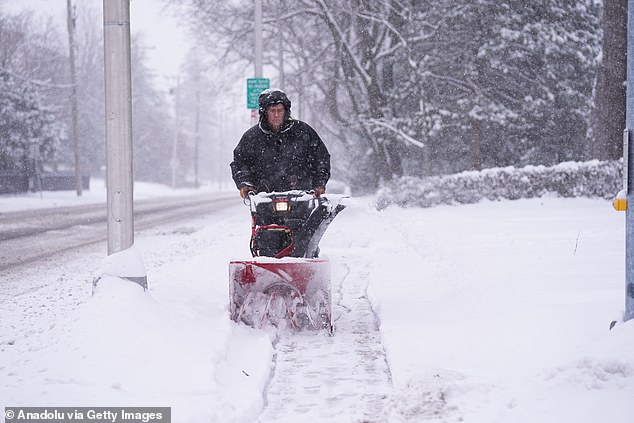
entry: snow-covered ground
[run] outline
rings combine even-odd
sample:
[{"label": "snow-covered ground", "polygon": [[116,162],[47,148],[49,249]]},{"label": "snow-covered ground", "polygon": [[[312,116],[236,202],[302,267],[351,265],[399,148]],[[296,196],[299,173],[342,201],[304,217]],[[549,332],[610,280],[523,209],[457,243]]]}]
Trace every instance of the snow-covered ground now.
[{"label": "snow-covered ground", "polygon": [[[510,423],[515,422],[631,423],[634,419],[634,322],[620,323],[608,330],[611,320],[621,320],[624,304],[624,217],[605,200],[548,198],[417,209],[390,208],[377,213],[370,198],[349,199],[348,206],[333,222],[321,243],[322,254],[331,259],[337,333],[333,339],[321,334],[278,335],[237,325],[228,320],[228,260],[248,257],[249,216],[236,194],[236,206],[221,214],[136,234],[136,249],[142,256],[151,289],[146,294],[135,284],[111,277],[102,278],[92,296],[92,280],[102,266],[106,247],[98,245],[62,255],[57,261],[0,275],[0,406],[170,406],[174,422],[337,421]],[[362,360],[386,361],[388,366],[373,365],[373,371],[386,373],[381,381],[361,387],[353,381],[358,363],[350,362],[351,374],[325,382],[318,372],[338,372],[342,365],[338,352],[361,342],[373,343]],[[56,197],[55,206],[96,200],[104,194],[96,187],[79,200],[48,192],[39,198],[0,197],[0,211],[42,206],[48,197]],[[315,396],[335,396],[326,407],[310,407],[313,402],[274,383],[306,385]],[[381,331],[377,337],[364,337],[350,321],[364,316]],[[368,297],[372,307],[354,315],[355,301]],[[288,400],[299,404],[279,410],[272,405]],[[304,347],[304,362],[291,349]],[[137,197],[145,195],[142,186],[136,186]],[[309,365],[318,370],[299,372]],[[321,354],[309,351],[312,344]]]},{"label": "snow-covered ground", "polygon": [[[90,189],[82,191],[82,196],[78,197],[75,191],[49,191],[32,193],[8,194],[0,194],[0,213],[51,207],[62,207],[85,204],[106,203],[106,194],[105,180],[97,178],[91,178],[90,185]],[[217,190],[221,187],[215,186],[206,186],[202,187],[198,190],[194,189],[172,189],[162,185],[150,183],[136,182],[134,188],[134,196],[135,200],[141,200],[158,197],[192,195],[202,191],[212,191]]]}]

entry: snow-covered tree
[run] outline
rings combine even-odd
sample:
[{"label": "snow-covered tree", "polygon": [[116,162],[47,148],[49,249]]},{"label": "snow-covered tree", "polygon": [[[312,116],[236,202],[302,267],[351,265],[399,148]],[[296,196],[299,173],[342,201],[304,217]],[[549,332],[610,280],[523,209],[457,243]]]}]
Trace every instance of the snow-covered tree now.
[{"label": "snow-covered tree", "polygon": [[580,157],[587,143],[585,136],[589,118],[591,93],[599,41],[598,11],[593,1],[571,2],[565,1],[527,2],[481,0],[477,2],[417,2],[417,21],[424,21],[432,29],[413,42],[409,59],[401,62],[414,64],[401,72],[410,83],[410,90],[400,90],[397,94],[418,89],[420,94],[407,103],[410,109],[421,103],[420,121],[428,122],[425,128],[430,157],[435,173],[508,164],[551,163]]},{"label": "snow-covered tree", "polygon": [[[77,22],[75,38],[76,50],[75,58],[76,62],[77,75],[78,123],[78,128],[81,156],[81,170],[95,176],[102,174],[105,163],[105,103],[103,43],[103,35],[101,10],[88,2],[77,2]],[[67,117],[67,123],[71,117]],[[68,160],[72,160],[69,155]]]},{"label": "snow-covered tree", "polygon": [[[335,136],[338,145],[333,150],[346,153],[338,157],[340,169],[357,185],[371,188],[400,174],[414,175],[444,173],[509,164],[551,164],[559,161],[585,158],[589,142],[586,136],[590,117],[592,90],[600,47],[600,6],[593,0],[561,0],[526,2],[500,0],[388,0],[380,2],[361,0],[299,0],[292,2],[263,0],[265,63],[276,66],[280,50],[284,57],[285,80],[300,93],[301,103],[309,105],[320,132]],[[220,2],[195,0],[180,0],[191,6],[199,35],[215,47],[225,45],[227,56],[249,61],[253,58],[253,4],[249,1]]]},{"label": "snow-covered tree", "polygon": [[61,130],[56,121],[56,115],[54,111],[44,106],[42,97],[31,84],[20,80],[5,71],[0,71],[0,170],[16,172],[30,177],[35,176],[41,162],[51,158],[62,139]]},{"label": "snow-covered tree", "polygon": [[[74,147],[65,135],[70,124],[68,51],[63,29],[55,26],[51,21],[45,22],[43,27],[35,23],[31,12],[17,15],[0,15],[0,74],[3,78],[0,99],[2,105],[0,138],[3,169],[26,169],[37,159],[43,168],[51,170],[66,170],[74,168]],[[89,4],[80,4],[77,11],[76,46],[77,87],[79,111],[78,123],[81,158],[81,169],[94,174],[100,173],[105,164],[105,125],[102,21],[99,8]],[[157,89],[154,76],[147,67],[143,46],[135,42],[132,47],[133,63],[134,164],[136,176],[142,180],[170,183],[170,164],[174,126],[168,98]],[[187,147],[180,151],[186,154]]]},{"label": "snow-covered tree", "polygon": [[52,101],[52,93],[58,88],[57,75],[46,76],[46,72],[57,69],[60,56],[49,42],[51,34],[33,31],[30,14],[7,16],[0,14],[0,101],[0,169],[34,176],[38,167],[45,163],[54,159],[56,152],[65,140],[63,128],[58,119],[60,108],[56,102]]},{"label": "snow-covered tree", "polygon": [[[135,180],[140,180],[170,184],[172,172],[171,162],[172,158],[173,142],[177,131],[181,131],[170,112],[170,106],[165,94],[159,91],[155,84],[155,76],[146,64],[146,53],[140,40],[134,39],[132,49],[132,85],[133,149],[134,171]],[[181,146],[179,153],[184,153],[188,146]]]}]

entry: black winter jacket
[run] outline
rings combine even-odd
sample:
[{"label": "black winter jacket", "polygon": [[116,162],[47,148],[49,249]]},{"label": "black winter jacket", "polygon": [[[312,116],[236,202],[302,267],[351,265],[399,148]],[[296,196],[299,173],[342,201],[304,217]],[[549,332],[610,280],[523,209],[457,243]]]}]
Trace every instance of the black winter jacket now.
[{"label": "black winter jacket", "polygon": [[326,147],[314,129],[304,122],[290,119],[284,123],[282,130],[278,133],[272,133],[262,122],[246,131],[234,151],[231,165],[232,175],[237,187],[240,188],[246,184],[254,186],[257,191],[278,192],[292,190],[310,190],[321,186],[325,186],[330,176],[330,155]]}]

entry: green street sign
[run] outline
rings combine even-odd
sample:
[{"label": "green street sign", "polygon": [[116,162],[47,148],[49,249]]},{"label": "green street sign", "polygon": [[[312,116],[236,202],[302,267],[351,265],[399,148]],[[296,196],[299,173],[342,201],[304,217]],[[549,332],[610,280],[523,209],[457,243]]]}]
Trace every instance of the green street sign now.
[{"label": "green street sign", "polygon": [[247,78],[247,109],[258,109],[258,99],[262,91],[267,90],[270,86],[270,80],[267,78]]}]

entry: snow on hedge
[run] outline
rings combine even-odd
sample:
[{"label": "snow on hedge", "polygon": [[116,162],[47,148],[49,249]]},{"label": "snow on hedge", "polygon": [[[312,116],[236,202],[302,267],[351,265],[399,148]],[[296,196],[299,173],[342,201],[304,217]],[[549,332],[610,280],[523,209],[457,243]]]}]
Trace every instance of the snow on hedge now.
[{"label": "snow on hedge", "polygon": [[492,168],[479,171],[468,171],[450,175],[423,178],[403,177],[392,181],[378,191],[376,209],[381,210],[393,204],[403,207],[429,207],[441,204],[459,204],[474,203],[483,199],[496,200],[540,197],[547,194],[565,197],[588,197],[612,199],[622,187],[622,161],[603,161],[594,160],[585,162],[565,162],[551,167],[539,166]]}]

